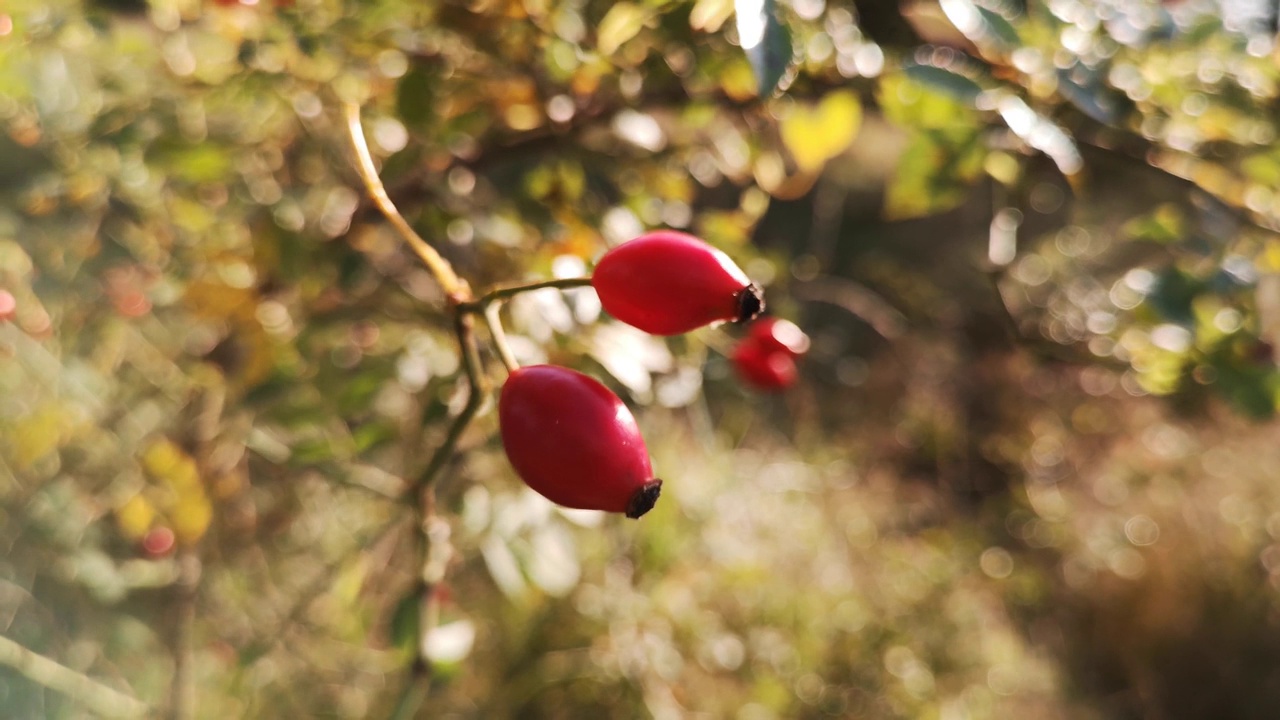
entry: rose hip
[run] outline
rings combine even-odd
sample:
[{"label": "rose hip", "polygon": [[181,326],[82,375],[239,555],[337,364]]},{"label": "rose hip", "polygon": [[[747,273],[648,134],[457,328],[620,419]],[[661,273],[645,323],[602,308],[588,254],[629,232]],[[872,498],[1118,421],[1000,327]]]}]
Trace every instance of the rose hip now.
[{"label": "rose hip", "polygon": [[610,249],[597,264],[591,279],[604,309],[620,321],[655,335],[681,334],[718,321],[745,321],[753,318],[765,308],[762,292],[726,254],[692,235],[674,231],[664,230],[649,233]]},{"label": "rose hip", "polygon": [[624,403],[599,381],[574,370],[554,365],[535,365],[513,370],[503,387],[499,398],[499,419],[501,438],[508,458],[523,482],[546,498],[565,507],[622,513],[637,519],[655,505],[662,482],[653,477],[649,455],[635,419]]}]

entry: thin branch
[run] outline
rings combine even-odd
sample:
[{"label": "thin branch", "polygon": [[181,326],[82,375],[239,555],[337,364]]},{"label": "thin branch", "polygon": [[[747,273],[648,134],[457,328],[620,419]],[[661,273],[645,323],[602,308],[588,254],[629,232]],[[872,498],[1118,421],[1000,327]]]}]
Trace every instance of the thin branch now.
[{"label": "thin branch", "polygon": [[[1164,147],[1134,132],[1085,117],[1080,122],[1089,126],[1090,132],[1074,131],[1073,138],[1078,145],[1116,160],[1147,169],[1185,184],[1190,192],[1198,192],[1218,205],[1218,210],[1245,224],[1271,233],[1280,232],[1280,216],[1271,212],[1254,210],[1246,206],[1243,195],[1249,184],[1236,172],[1222,164]],[[1215,171],[1215,176],[1224,178],[1217,188],[1209,187],[1196,178],[1199,170],[1207,167]]]},{"label": "thin branch", "polygon": [[904,315],[871,289],[850,280],[828,277],[796,285],[792,292],[799,300],[828,303],[844,309],[865,322],[884,338],[892,340],[904,334],[907,328],[907,320]]},{"label": "thin branch", "polygon": [[458,441],[471,420],[478,411],[489,390],[488,382],[484,375],[474,335],[474,322],[471,316],[460,313],[455,320],[455,331],[458,336],[469,386],[467,402],[449,429],[442,443],[433,454],[424,470],[417,479],[416,487],[422,489],[432,485],[451,457]]},{"label": "thin branch", "polygon": [[406,720],[414,717],[428,696],[433,675],[430,659],[426,654],[425,639],[438,622],[439,598],[436,588],[443,579],[453,551],[449,543],[449,525],[435,514],[435,482],[453,455],[457,442],[484,402],[489,390],[475,337],[473,316],[458,309],[455,315],[455,333],[458,339],[468,381],[468,396],[464,408],[454,420],[441,444],[433,454],[417,482],[420,498],[417,508],[420,529],[419,554],[422,569],[417,591],[419,598],[419,645],[410,676],[391,717]]},{"label": "thin branch", "polygon": [[1001,315],[1000,321],[1009,340],[1039,360],[1081,366],[1086,365],[1103,366],[1118,370],[1128,369],[1129,365],[1112,358],[1095,356],[1086,349],[1082,352],[1079,345],[1064,345],[1046,338],[1029,335],[1023,332],[1013,311],[1005,300],[1001,284],[1004,273],[1002,268],[991,266],[983,270],[994,293]]},{"label": "thin branch", "polygon": [[465,312],[482,312],[492,303],[509,299],[519,294],[548,288],[563,289],[570,289],[591,286],[591,277],[581,277],[579,278],[562,278],[523,284],[500,286],[491,289],[472,301],[460,304],[459,309]]},{"label": "thin branch", "polygon": [[[677,85],[658,92],[648,93],[639,105],[623,97],[600,101],[580,110],[566,123],[549,123],[533,130],[511,133],[492,133],[477,140],[479,151],[465,158],[457,158],[449,167],[463,167],[478,173],[498,164],[518,161],[524,158],[535,158],[565,146],[581,147],[579,139],[584,133],[607,125],[622,112],[631,111],[651,112],[667,109],[682,110],[692,104],[711,103],[726,110],[742,112],[758,106],[760,101],[754,98],[745,100],[735,98],[720,90],[696,95]],[[424,169],[419,168],[405,174],[389,193],[403,203],[417,203],[435,191],[423,181]],[[840,78],[830,80],[810,79],[805,83],[809,92],[802,95],[794,85],[787,95],[799,99],[812,99],[829,90],[847,86],[848,80]],[[366,204],[355,212],[354,219],[358,223],[371,211]]]},{"label": "thin branch", "polygon": [[28,649],[5,637],[0,635],[0,665],[8,666],[31,681],[63,694],[100,716],[119,718],[141,717],[148,712],[148,707],[140,701],[42,655]]},{"label": "thin branch", "polygon": [[484,314],[485,320],[495,347],[501,360],[509,373],[513,372],[520,367],[508,342],[499,315],[501,306],[498,302],[488,306]]},{"label": "thin branch", "polygon": [[348,102],[343,105],[346,117],[348,132],[357,161],[356,166],[367,193],[394,228],[407,242],[423,262],[441,287],[446,296],[455,304],[469,299],[470,293],[468,284],[456,275],[449,262],[445,259],[411,227],[391,201],[379,176],[366,142],[360,116],[359,104]]},{"label": "thin branch", "polygon": [[194,549],[184,548],[177,558],[179,573],[178,580],[173,589],[175,593],[174,602],[175,621],[171,645],[175,666],[170,688],[170,717],[176,720],[192,720],[196,715],[197,696],[194,663],[194,627],[196,612],[195,605],[202,568],[200,560]]}]

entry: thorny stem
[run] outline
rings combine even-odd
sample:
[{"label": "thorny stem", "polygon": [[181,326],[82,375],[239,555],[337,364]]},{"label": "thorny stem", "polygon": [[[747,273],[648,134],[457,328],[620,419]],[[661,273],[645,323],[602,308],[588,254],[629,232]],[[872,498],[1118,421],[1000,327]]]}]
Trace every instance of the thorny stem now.
[{"label": "thorny stem", "polygon": [[368,194],[386,218],[420,258],[440,285],[446,296],[455,304],[470,300],[470,291],[468,285],[456,275],[452,267],[433,247],[417,234],[391,201],[379,177],[364,136],[359,104],[347,101],[344,105],[349,137],[357,159],[357,169]]},{"label": "thorny stem", "polygon": [[8,667],[30,680],[65,695],[97,715],[104,717],[141,717],[147,714],[148,709],[145,703],[20,645],[6,637],[0,635],[0,665]]}]

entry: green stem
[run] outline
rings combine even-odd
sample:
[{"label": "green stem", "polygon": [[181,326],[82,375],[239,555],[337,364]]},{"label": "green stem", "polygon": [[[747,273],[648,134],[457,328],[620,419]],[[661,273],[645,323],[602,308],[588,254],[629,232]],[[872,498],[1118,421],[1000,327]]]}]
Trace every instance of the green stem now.
[{"label": "green stem", "polygon": [[455,330],[468,382],[467,403],[450,426],[441,445],[435,450],[417,481],[417,499],[416,512],[419,528],[418,552],[421,570],[417,590],[419,601],[419,631],[417,655],[414,660],[409,677],[393,712],[392,718],[407,720],[414,718],[428,696],[433,675],[430,659],[423,652],[423,640],[436,624],[439,616],[439,602],[435,587],[443,579],[451,553],[448,543],[449,525],[436,516],[434,484],[452,457],[458,441],[483,404],[489,390],[475,337],[473,316],[458,310],[455,315]]},{"label": "green stem", "polygon": [[173,588],[176,618],[173,630],[172,647],[174,670],[171,680],[169,717],[173,720],[192,720],[196,717],[197,703],[197,679],[195,673],[194,627],[196,616],[196,601],[202,568],[200,559],[195,549],[185,548],[178,553],[179,580]]},{"label": "green stem", "polygon": [[482,312],[493,303],[506,300],[523,293],[549,288],[560,289],[570,289],[591,286],[591,277],[580,277],[578,278],[562,278],[530,283],[495,287],[489,290],[474,300],[459,304],[459,311],[476,313]]},{"label": "green stem", "polygon": [[509,345],[499,315],[501,304],[495,302],[487,307],[484,314],[485,320],[490,332],[491,337],[498,354],[509,374],[520,367]]},{"label": "green stem", "polygon": [[451,457],[454,449],[463,432],[478,411],[489,390],[488,383],[484,375],[474,331],[474,322],[470,316],[460,312],[455,319],[455,333],[458,338],[469,388],[466,405],[450,427],[442,444],[436,449],[423,472],[419,476],[416,483],[416,488],[423,489],[432,485]]},{"label": "green stem", "polygon": [[0,636],[0,665],[9,667],[30,680],[67,696],[99,716],[108,717],[140,717],[148,713],[148,707],[138,700],[22,646],[4,636]]}]

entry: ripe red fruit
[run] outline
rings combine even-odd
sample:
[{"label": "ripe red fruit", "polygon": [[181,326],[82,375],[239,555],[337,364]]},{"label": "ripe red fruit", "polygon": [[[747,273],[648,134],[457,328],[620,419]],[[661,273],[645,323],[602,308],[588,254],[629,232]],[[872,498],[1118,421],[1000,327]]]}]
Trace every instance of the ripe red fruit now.
[{"label": "ripe red fruit", "polygon": [[17,305],[15,297],[9,291],[0,289],[0,322],[7,321],[13,319],[16,314],[16,309]]},{"label": "ripe red fruit", "polygon": [[681,334],[718,321],[744,321],[754,318],[765,307],[762,292],[727,255],[692,235],[664,230],[649,233],[613,248],[602,256],[593,272],[592,281],[604,309],[620,321],[655,335]]},{"label": "ripe red fruit", "polygon": [[499,402],[500,433],[508,459],[527,485],[551,501],[566,507],[623,513],[636,519],[652,508],[660,493],[661,481],[653,478],[649,455],[633,415],[614,393],[595,379],[571,369],[550,365],[520,367],[511,373],[501,391]]},{"label": "ripe red fruit", "polygon": [[148,531],[142,540],[142,548],[147,555],[154,558],[162,557],[168,554],[173,550],[176,538],[172,529],[164,526],[158,526]]},{"label": "ripe red fruit", "polygon": [[808,350],[810,343],[808,336],[797,326],[789,321],[774,317],[766,317],[753,322],[748,329],[748,337],[762,347],[770,350],[784,352],[794,357],[802,355]]},{"label": "ripe red fruit", "polygon": [[745,338],[737,345],[731,358],[738,375],[743,382],[754,389],[765,391],[780,391],[792,385],[798,376],[795,359],[807,352],[810,343],[807,335],[796,325],[786,320],[770,317],[752,323]]},{"label": "ripe red fruit", "polygon": [[794,383],[798,374],[794,357],[785,351],[769,349],[748,339],[737,346],[732,357],[733,363],[739,377],[746,385],[758,390],[773,392],[785,389]]}]

